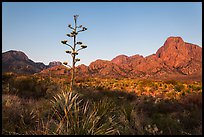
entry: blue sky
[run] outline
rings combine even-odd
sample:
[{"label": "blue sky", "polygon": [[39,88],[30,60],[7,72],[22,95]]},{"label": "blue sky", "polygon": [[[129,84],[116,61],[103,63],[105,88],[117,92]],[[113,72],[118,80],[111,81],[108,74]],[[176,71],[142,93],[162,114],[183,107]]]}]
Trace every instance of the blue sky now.
[{"label": "blue sky", "polygon": [[71,31],[67,28],[68,23],[73,25],[73,15],[77,14],[79,15],[78,24],[81,24],[88,28],[88,30],[79,34],[77,39],[85,44],[89,47],[85,50],[81,50],[78,56],[82,60],[76,65],[83,64],[88,65],[97,59],[111,60],[118,55],[123,54],[129,56],[137,54],[143,55],[144,57],[155,53],[164,43],[169,36],[178,36],[182,37],[184,41],[202,46],[202,2],[155,2],[98,2],[46,2],[20,2],[16,3],[12,2],[2,2],[2,52],[10,50],[18,50],[22,51],[31,59],[36,62],[42,62],[47,65],[51,61],[68,61],[70,64],[71,58],[65,51],[70,49],[59,41],[67,39],[73,41],[65,35]]}]

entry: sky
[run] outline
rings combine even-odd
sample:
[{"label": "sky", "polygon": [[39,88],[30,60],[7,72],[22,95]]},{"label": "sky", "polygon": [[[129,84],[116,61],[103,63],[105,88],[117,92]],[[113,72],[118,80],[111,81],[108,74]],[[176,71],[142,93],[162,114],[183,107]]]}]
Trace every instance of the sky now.
[{"label": "sky", "polygon": [[74,25],[73,15],[78,15],[77,24],[87,27],[87,31],[82,32],[77,35],[77,41],[81,41],[88,46],[86,49],[79,51],[79,56],[76,56],[82,60],[76,64],[78,65],[83,64],[88,65],[92,62],[98,59],[111,60],[115,57],[122,54],[124,55],[131,56],[138,54],[145,57],[155,53],[164,43],[169,36],[180,36],[184,41],[198,45],[202,48],[202,2],[2,2],[2,53],[11,50],[23,51],[29,58],[35,62],[43,62],[46,66],[52,61],[66,61],[71,65],[71,56],[64,51],[71,49],[67,46],[62,44],[60,40],[68,40],[72,45],[74,40],[66,36],[66,34],[72,31],[68,28],[68,24]]}]

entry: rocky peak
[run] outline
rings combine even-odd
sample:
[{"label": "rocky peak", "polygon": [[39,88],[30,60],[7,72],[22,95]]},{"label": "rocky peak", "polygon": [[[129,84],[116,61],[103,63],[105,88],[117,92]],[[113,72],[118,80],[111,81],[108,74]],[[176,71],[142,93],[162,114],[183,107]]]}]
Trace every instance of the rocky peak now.
[{"label": "rocky peak", "polygon": [[11,59],[16,60],[22,60],[26,61],[29,60],[25,53],[24,53],[21,51],[12,50],[2,53],[2,57],[5,58],[3,60]]},{"label": "rocky peak", "polygon": [[24,74],[22,73],[28,74],[32,74],[41,71],[41,70],[46,68],[46,67],[43,63],[37,62],[39,63],[36,63],[28,58],[26,54],[21,51],[9,50],[11,51],[9,51],[2,53],[2,72],[12,72],[19,73]]},{"label": "rocky peak", "polygon": [[128,59],[128,56],[124,55],[121,55],[117,56],[110,61],[112,62],[119,65],[122,64],[127,63]]},{"label": "rocky peak", "polygon": [[62,64],[60,61],[53,61],[51,62],[50,62],[48,66],[51,67],[63,65]]},{"label": "rocky peak", "polygon": [[164,44],[165,45],[169,44],[173,44],[177,43],[182,44],[184,43],[183,39],[180,37],[176,37],[170,36],[172,37],[168,37]]}]

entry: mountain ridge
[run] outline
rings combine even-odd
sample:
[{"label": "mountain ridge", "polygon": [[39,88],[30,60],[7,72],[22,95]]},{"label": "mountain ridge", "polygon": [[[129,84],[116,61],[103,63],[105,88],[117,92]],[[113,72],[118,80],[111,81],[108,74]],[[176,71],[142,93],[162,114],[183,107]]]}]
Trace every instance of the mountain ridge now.
[{"label": "mountain ridge", "polygon": [[[202,77],[202,48],[197,45],[188,42],[184,42],[181,37],[171,37],[173,36],[167,38],[163,45],[154,53],[148,56],[144,57],[142,55],[136,54],[131,56],[123,55],[119,55],[111,60],[106,60],[98,59],[92,62],[87,66],[82,64],[76,67],[77,69],[77,76],[80,77],[85,76],[107,78],[162,78],[170,76],[184,76],[197,75]],[[69,69],[65,67],[59,67],[63,64],[60,62],[53,61],[55,62],[50,63],[53,69],[49,69],[49,67],[43,67],[43,64],[41,64],[41,71],[37,71],[36,73],[45,74],[51,71],[61,71],[55,74],[66,75],[70,75]],[[29,60],[28,58],[24,57],[24,60]]]},{"label": "mountain ridge", "polygon": [[53,61],[48,64],[50,65],[46,65],[42,62],[34,62],[33,60],[29,59],[27,55],[24,52],[15,50],[9,50],[11,51],[7,51],[3,53],[2,54],[2,72],[13,72],[21,74],[32,74],[37,73],[43,70],[54,66],[61,65],[62,63],[58,61]]}]

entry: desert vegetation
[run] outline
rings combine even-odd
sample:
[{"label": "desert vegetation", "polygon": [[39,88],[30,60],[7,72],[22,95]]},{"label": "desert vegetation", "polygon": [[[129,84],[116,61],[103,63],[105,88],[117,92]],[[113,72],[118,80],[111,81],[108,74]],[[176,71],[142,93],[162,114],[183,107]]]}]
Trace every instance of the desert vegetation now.
[{"label": "desert vegetation", "polygon": [[3,90],[2,95],[2,134],[13,135],[102,135],[187,135],[202,135],[202,82],[193,82],[189,83],[172,80],[166,81],[157,81],[141,79],[110,79],[90,78],[76,79],[76,83],[73,92],[69,92],[69,83],[66,76],[62,77],[52,76],[52,77],[37,75],[21,75],[13,73],[4,73],[2,76],[2,86]]}]

